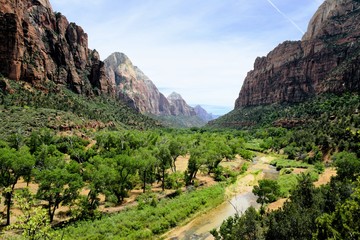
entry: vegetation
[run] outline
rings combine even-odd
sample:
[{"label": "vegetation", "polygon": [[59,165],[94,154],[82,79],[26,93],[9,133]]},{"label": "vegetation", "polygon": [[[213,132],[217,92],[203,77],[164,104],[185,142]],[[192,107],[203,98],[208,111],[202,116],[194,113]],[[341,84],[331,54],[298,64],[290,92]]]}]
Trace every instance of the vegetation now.
[{"label": "vegetation", "polygon": [[[321,96],[305,103],[246,108],[233,112],[206,128],[176,129],[159,128],[159,123],[131,110],[121,103],[102,96],[84,97],[50,84],[42,91],[11,82],[12,93],[0,91],[0,119],[2,119],[0,143],[0,188],[3,212],[1,217],[6,228],[20,231],[24,239],[55,238],[60,235],[65,239],[151,239],[182,223],[199,212],[206,211],[224,201],[224,184],[234,181],[239,173],[246,171],[248,164],[241,165],[236,168],[223,167],[238,156],[247,161],[253,161],[256,152],[276,153],[275,158],[271,163],[280,173],[277,180],[261,180],[253,190],[262,206],[260,213],[251,207],[242,215],[238,214],[226,220],[220,229],[212,231],[216,239],[359,239],[360,169],[360,136],[359,95],[352,94]],[[338,174],[326,185],[316,189],[313,184],[325,167],[334,164]],[[110,215],[105,214],[100,210],[111,206],[120,207],[136,189],[138,195],[132,207]],[[265,204],[275,201],[278,197],[289,197],[283,208],[272,212],[265,212]],[[221,182],[212,186],[203,186],[199,179],[200,174]],[[186,169],[177,169],[179,156],[189,156]],[[11,211],[15,206],[23,213],[16,217],[17,222],[10,222]],[[16,190],[19,183],[34,186],[32,192]],[[241,130],[213,129],[214,125],[241,128]],[[65,219],[58,219],[59,208],[65,211]]]},{"label": "vegetation", "polygon": [[[160,124],[151,118],[145,116],[138,113],[121,102],[104,96],[97,96],[87,97],[74,93],[68,89],[57,86],[50,82],[45,90],[41,91],[24,84],[19,83],[12,81],[7,81],[12,93],[0,89],[0,118],[4,120],[3,124],[0,128],[1,132],[7,135],[18,133],[29,135],[33,131],[46,127],[52,129],[60,131],[76,129],[84,129],[88,128],[93,129],[100,128],[121,129],[125,128],[136,129],[146,129],[158,127]],[[6,81],[6,80],[0,77],[0,81]]]},{"label": "vegetation", "polygon": [[143,206],[139,209],[133,208],[115,215],[107,217],[91,222],[82,222],[66,228],[65,231],[64,239],[147,239],[151,239],[155,236],[161,234],[174,227],[189,217],[197,212],[206,210],[216,206],[224,200],[224,188],[220,185],[215,186],[183,194],[173,199],[162,199],[159,203]]},{"label": "vegetation", "polygon": [[34,197],[28,189],[24,189],[15,195],[15,200],[19,206],[22,213],[18,218],[16,223],[8,227],[8,229],[12,230],[16,229],[22,231],[21,239],[37,240],[46,239],[60,239],[58,234],[51,228],[50,222],[48,218],[46,210],[40,207],[34,207],[35,203]]},{"label": "vegetation", "polygon": [[171,128],[185,128],[198,127],[202,127],[207,123],[205,122],[197,116],[153,116],[153,115],[149,117],[151,117],[162,123],[163,126]]},{"label": "vegetation", "polygon": [[[303,103],[292,105],[276,105],[252,107],[236,110],[214,123],[213,126],[220,126],[245,129],[254,139],[247,143],[249,148],[263,151],[284,152],[288,158],[278,158],[271,163],[281,172],[277,182],[280,188],[280,196],[290,197],[283,208],[261,215],[254,209],[249,209],[242,215],[237,215],[225,221],[219,231],[211,231],[216,239],[355,239],[359,238],[358,218],[359,212],[358,205],[359,173],[360,153],[359,149],[360,137],[360,126],[358,110],[360,106],[359,95],[355,94],[345,94],[341,96],[331,95],[324,95]],[[337,170],[337,176],[331,179],[330,183],[316,189],[312,183],[324,169],[323,161],[329,166],[332,161]],[[259,201],[267,202],[266,194],[273,196],[269,188],[262,181],[262,185],[254,189],[255,193],[260,196]],[[300,176],[293,173],[297,168],[299,172],[303,172]]]},{"label": "vegetation", "polygon": [[[66,219],[70,222],[76,221],[79,226],[87,221],[103,220],[104,215],[99,210],[101,196],[105,198],[101,203],[110,206],[117,206],[121,205],[133,189],[143,189],[143,196],[138,198],[138,208],[128,211],[136,211],[132,215],[155,213],[166,217],[163,212],[173,208],[174,219],[153,221],[155,226],[141,228],[142,234],[148,234],[149,228],[152,235],[159,234],[176,225],[198,211],[202,211],[223,201],[224,189],[222,185],[196,190],[199,185],[196,175],[199,171],[214,177],[217,181],[225,181],[229,178],[235,179],[236,173],[219,165],[223,161],[230,161],[239,153],[252,155],[243,148],[244,139],[231,133],[199,132],[195,130],[159,130],[143,131],[131,130],[113,131],[103,130],[92,135],[94,139],[90,141],[75,135],[58,135],[51,129],[42,129],[38,131],[32,131],[30,136],[15,134],[9,136],[0,143],[2,180],[0,191],[4,194],[6,206],[5,218],[10,219],[10,212],[13,207],[12,199],[15,191],[15,185],[21,181],[31,184],[36,192],[28,208],[36,209],[40,206],[46,209],[47,217],[49,223],[57,224],[56,213],[61,206],[65,211]],[[185,172],[178,172],[176,165],[177,157],[191,153],[188,167]],[[173,189],[168,195],[173,197],[178,195],[181,200],[171,199],[163,199],[159,203],[157,199],[166,197],[165,189]],[[152,195],[151,190],[153,185],[158,186],[159,181],[163,192],[159,194]],[[190,209],[181,215],[178,211],[184,211],[185,206],[176,205],[178,200]],[[187,193],[183,193],[185,185],[194,190]],[[25,230],[20,225],[26,224],[17,222],[14,228]],[[135,235],[140,228],[130,227]],[[147,215],[143,219],[151,217]],[[135,222],[141,221],[136,218]]]},{"label": "vegetation", "polygon": [[263,209],[264,204],[273,202],[277,200],[280,195],[280,187],[277,181],[273,180],[265,179],[259,181],[259,185],[254,187],[253,192],[256,196],[258,196],[257,202],[261,204],[261,205]]},{"label": "vegetation", "polygon": [[[312,183],[311,174],[302,174],[298,176],[296,187],[291,191],[290,200],[286,202],[283,208],[267,213],[261,216],[252,209],[248,209],[244,215],[240,216],[236,216],[225,221],[219,231],[214,230],[212,232],[216,239],[322,239],[357,239],[359,236],[359,187],[360,179],[352,181],[350,178],[339,175],[331,180],[331,182],[319,188],[315,188]],[[339,157],[335,162],[338,172],[347,171],[347,166],[342,164],[344,153],[338,153]],[[360,162],[359,158],[354,158],[350,161]],[[352,171],[356,176],[359,172]]]}]

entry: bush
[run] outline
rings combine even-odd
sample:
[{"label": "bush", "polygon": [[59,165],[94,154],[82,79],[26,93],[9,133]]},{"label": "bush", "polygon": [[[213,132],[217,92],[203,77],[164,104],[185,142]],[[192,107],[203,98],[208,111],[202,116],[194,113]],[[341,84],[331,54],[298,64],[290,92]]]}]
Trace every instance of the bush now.
[{"label": "bush", "polygon": [[252,160],[255,156],[255,154],[251,151],[244,149],[240,149],[239,151],[239,155],[243,158],[247,160]]}]

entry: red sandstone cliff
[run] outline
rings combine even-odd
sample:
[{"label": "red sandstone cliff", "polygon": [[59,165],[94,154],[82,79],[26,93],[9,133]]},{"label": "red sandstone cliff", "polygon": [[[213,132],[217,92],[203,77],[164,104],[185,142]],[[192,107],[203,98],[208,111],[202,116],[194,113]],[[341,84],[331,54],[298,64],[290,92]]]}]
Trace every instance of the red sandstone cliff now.
[{"label": "red sandstone cliff", "polygon": [[90,95],[95,92],[99,94],[100,92],[112,95],[113,93],[112,85],[106,75],[104,65],[100,60],[99,54],[95,51],[88,49],[88,37],[82,28],[73,23],[69,23],[65,16],[59,13],[55,14],[48,0],[0,0],[0,73],[6,77],[16,81],[23,80],[40,87],[50,81],[66,86],[75,92]]},{"label": "red sandstone cliff", "polygon": [[340,93],[346,91],[360,91],[360,2],[356,0],[326,0],[319,8],[313,17],[308,27],[307,33],[303,37],[301,41],[287,41],[281,44],[272,51],[265,57],[257,58],[254,65],[254,69],[248,73],[241,90],[238,98],[235,103],[235,108],[239,108],[243,106],[250,106],[266,104],[288,102],[299,102],[315,95],[327,92],[331,92]]}]

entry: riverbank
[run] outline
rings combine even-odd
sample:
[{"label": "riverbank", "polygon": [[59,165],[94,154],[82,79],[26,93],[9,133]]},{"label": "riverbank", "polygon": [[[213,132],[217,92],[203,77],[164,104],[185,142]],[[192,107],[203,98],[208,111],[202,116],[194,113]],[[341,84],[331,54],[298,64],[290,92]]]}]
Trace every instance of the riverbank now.
[{"label": "riverbank", "polygon": [[[322,174],[320,174],[319,178],[314,184],[315,187],[319,187],[322,185],[324,185],[330,182],[331,178],[331,177],[336,176],[336,169],[334,168],[326,168]],[[287,200],[287,198],[281,198],[274,202],[269,204],[267,207],[267,211],[273,211],[278,209],[282,207]]]},{"label": "riverbank", "polygon": [[162,236],[165,239],[169,239],[173,240],[180,239],[190,239],[209,240],[213,238],[210,232],[212,229],[220,227],[223,221],[237,213],[244,212],[249,206],[259,207],[259,205],[256,201],[257,197],[252,192],[253,187],[257,184],[259,180],[264,178],[267,172],[271,171],[272,167],[268,164],[275,158],[258,152],[258,155],[253,163],[250,163],[248,170],[242,175],[238,176],[237,181],[226,188],[225,193],[225,201],[217,207],[194,217],[191,221],[173,229]]}]

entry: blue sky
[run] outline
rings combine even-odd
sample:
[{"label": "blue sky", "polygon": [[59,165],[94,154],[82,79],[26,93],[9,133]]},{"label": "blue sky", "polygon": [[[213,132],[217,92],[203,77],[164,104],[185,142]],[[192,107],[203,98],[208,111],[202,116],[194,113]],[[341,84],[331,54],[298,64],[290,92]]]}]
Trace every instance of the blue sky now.
[{"label": "blue sky", "polygon": [[286,40],[299,40],[307,28],[308,22],[323,0],[304,0],[298,1],[280,0],[104,0],[50,0],[54,11],[60,12],[66,16],[68,20],[82,26],[89,36],[89,47],[98,50],[103,60],[113,52],[123,52],[154,82],[161,92],[167,95],[174,91],[179,92],[189,104],[197,104],[204,105],[207,111],[217,114],[223,114],[233,109],[234,103],[238,95],[247,72],[253,69],[254,60],[258,56],[264,56],[277,45]]}]

